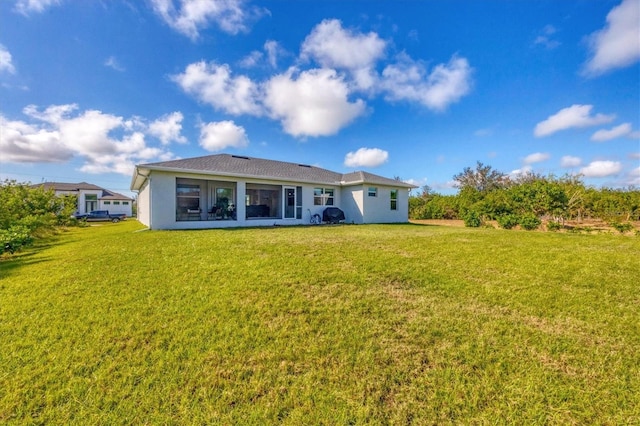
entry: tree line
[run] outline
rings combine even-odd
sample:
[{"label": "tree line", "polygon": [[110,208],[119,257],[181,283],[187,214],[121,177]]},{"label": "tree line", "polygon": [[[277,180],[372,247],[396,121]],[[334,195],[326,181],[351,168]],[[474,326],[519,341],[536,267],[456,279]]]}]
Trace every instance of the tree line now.
[{"label": "tree line", "polygon": [[545,221],[547,229],[561,229],[567,220],[580,222],[591,219],[601,220],[611,225],[622,232],[633,228],[630,222],[640,220],[640,190],[634,186],[625,189],[597,188],[588,186],[583,182],[580,176],[570,175],[559,177],[552,175],[545,176],[534,173],[526,173],[512,178],[478,161],[475,168],[467,167],[453,178],[455,185],[459,190],[456,195],[443,195],[435,192],[428,186],[423,187],[419,194],[409,198],[409,214],[411,219],[463,219],[466,226],[477,227],[490,220],[496,221],[500,227],[508,229],[518,226],[524,229],[536,229]]},{"label": "tree line", "polygon": [[14,180],[4,180],[0,185],[0,254],[7,252],[14,252],[24,246],[30,245],[36,238],[50,233],[58,227],[71,225],[78,223],[72,216],[76,209],[77,203],[77,197],[73,195],[61,196],[56,196],[54,190],[46,190],[40,185],[31,185],[27,183],[19,183]]}]

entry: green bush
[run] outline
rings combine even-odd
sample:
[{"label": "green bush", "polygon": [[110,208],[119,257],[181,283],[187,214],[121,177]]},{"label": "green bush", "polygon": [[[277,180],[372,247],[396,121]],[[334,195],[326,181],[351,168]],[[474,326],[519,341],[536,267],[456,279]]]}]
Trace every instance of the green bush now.
[{"label": "green bush", "polygon": [[562,224],[558,222],[552,221],[550,221],[546,223],[547,230],[552,231],[557,231],[563,228]]},{"label": "green bush", "polygon": [[526,230],[534,230],[538,228],[541,224],[541,220],[537,216],[532,213],[525,213],[519,217],[518,222],[521,227]]},{"label": "green bush", "polygon": [[482,224],[482,220],[479,214],[479,213],[474,210],[467,210],[467,211],[463,213],[463,220],[466,227],[480,227]]},{"label": "green bush", "polygon": [[506,229],[511,229],[517,225],[518,224],[518,220],[517,216],[510,214],[505,214],[497,217],[496,219],[500,227]]},{"label": "green bush", "polygon": [[624,233],[632,230],[633,229],[633,225],[632,224],[627,222],[623,223],[617,222],[611,222],[610,225],[611,226],[615,229],[621,233]]},{"label": "green bush", "polygon": [[23,247],[32,244],[33,238],[29,230],[26,226],[19,225],[15,225],[6,230],[4,229],[0,230],[0,254],[7,252],[12,253],[19,250]]}]

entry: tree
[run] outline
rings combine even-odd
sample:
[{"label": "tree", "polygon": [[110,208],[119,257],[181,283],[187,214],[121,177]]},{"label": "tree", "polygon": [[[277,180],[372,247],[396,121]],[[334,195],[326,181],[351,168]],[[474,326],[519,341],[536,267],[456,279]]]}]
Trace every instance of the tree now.
[{"label": "tree", "polygon": [[455,186],[460,189],[472,188],[483,194],[495,189],[502,189],[508,186],[510,182],[508,176],[503,173],[493,169],[493,168],[478,161],[474,170],[469,167],[465,168],[462,173],[457,174],[453,178],[455,182]]}]

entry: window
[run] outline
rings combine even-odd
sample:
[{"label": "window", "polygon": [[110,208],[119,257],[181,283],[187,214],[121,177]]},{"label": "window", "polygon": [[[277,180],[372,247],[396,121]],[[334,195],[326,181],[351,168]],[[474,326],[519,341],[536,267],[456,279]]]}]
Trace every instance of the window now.
[{"label": "window", "polygon": [[176,220],[188,220],[192,214],[200,209],[200,184],[190,183],[184,179],[176,179],[176,199],[177,213]]},{"label": "window", "polygon": [[246,207],[246,219],[257,218],[282,218],[282,187],[274,185],[252,184],[247,182],[245,199]]},{"label": "window", "polygon": [[321,206],[326,205],[330,205],[328,206],[334,205],[334,188],[314,188],[314,205],[318,205]]},{"label": "window", "polygon": [[129,202],[127,201],[123,201],[122,204],[125,205],[129,205]]},{"label": "window", "polygon": [[368,190],[368,196],[371,197],[377,197],[377,193],[378,189],[377,187],[369,187]]},{"label": "window", "polygon": [[114,201],[114,203],[112,204],[116,205],[120,205],[120,201]]},{"label": "window", "polygon": [[397,202],[398,190],[396,189],[394,189],[390,191],[390,209],[393,210],[397,210]]},{"label": "window", "polygon": [[104,205],[109,205],[112,203],[109,201],[104,201]]},{"label": "window", "polygon": [[85,199],[85,211],[87,212],[95,210],[98,208],[98,196],[95,194],[86,194],[84,195]]}]

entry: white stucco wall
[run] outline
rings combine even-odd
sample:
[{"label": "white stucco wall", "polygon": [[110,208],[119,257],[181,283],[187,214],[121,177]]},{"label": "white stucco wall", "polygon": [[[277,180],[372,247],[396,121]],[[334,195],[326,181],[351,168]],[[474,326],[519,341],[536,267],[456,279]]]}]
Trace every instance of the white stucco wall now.
[{"label": "white stucco wall", "polygon": [[147,180],[138,194],[137,205],[137,218],[140,222],[146,226],[150,227],[150,205],[151,193],[149,183],[149,181]]},{"label": "white stucco wall", "polygon": [[[404,188],[398,188],[375,185],[363,185],[363,194],[364,216],[363,223],[402,223],[408,221],[408,191]],[[391,210],[391,190],[398,190],[397,197],[396,210]],[[372,197],[368,195],[368,191],[369,187],[373,187],[377,188],[377,197]]]},{"label": "white stucco wall", "polygon": [[361,185],[359,186],[354,186],[344,187],[340,189],[342,202],[341,201],[340,208],[345,212],[345,223],[361,224],[365,222],[362,214],[363,208],[363,189]]}]

